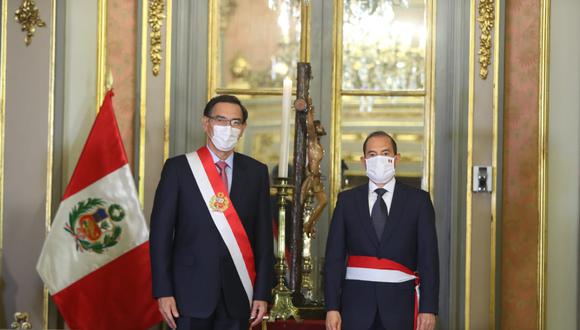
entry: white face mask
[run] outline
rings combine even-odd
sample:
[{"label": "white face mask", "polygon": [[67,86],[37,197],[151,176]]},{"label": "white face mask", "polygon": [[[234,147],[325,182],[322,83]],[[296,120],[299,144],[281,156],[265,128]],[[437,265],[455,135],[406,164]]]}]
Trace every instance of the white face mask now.
[{"label": "white face mask", "polygon": [[226,152],[234,149],[237,144],[241,131],[239,128],[234,128],[229,125],[225,126],[221,126],[215,125],[213,128],[213,135],[211,136],[211,140],[214,145],[218,150]]},{"label": "white face mask", "polygon": [[394,168],[395,159],[394,157],[384,156],[375,156],[364,160],[366,161],[366,173],[369,179],[376,184],[385,184],[392,180],[395,174],[395,166]]}]

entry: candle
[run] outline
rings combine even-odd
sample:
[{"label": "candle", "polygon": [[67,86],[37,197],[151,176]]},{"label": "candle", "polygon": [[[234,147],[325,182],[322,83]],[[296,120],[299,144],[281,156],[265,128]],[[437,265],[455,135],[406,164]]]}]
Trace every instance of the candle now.
[{"label": "candle", "polygon": [[290,115],[291,111],[290,110],[292,91],[292,80],[288,77],[286,77],[283,82],[282,112],[280,138],[280,154],[278,168],[278,177],[282,178],[286,178],[288,175],[288,159],[289,151]]}]

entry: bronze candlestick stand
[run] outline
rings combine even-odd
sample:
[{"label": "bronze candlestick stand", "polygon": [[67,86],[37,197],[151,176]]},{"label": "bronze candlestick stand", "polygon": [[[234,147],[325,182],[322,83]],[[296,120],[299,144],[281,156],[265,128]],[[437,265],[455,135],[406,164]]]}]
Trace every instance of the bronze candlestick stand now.
[{"label": "bronze candlestick stand", "polygon": [[[314,296],[313,289],[313,285],[312,268],[311,245],[312,237],[308,233],[304,232],[303,235],[303,249],[302,254],[303,258],[302,263],[302,275],[301,292],[304,298],[307,305],[316,303]],[[311,192],[309,192],[304,205],[304,223],[308,222],[312,214],[313,206],[313,197]]]},{"label": "bronze candlestick stand", "polygon": [[293,305],[292,298],[292,293],[285,284],[285,279],[287,268],[285,258],[286,214],[287,196],[291,195],[293,188],[288,182],[288,178],[279,178],[278,183],[274,186],[277,192],[279,211],[279,219],[278,230],[279,228],[277,257],[278,261],[275,267],[278,281],[277,286],[273,289],[274,301],[273,306],[269,314],[269,322],[274,322],[278,319],[286,320],[292,316],[297,321],[301,321],[298,309]]}]

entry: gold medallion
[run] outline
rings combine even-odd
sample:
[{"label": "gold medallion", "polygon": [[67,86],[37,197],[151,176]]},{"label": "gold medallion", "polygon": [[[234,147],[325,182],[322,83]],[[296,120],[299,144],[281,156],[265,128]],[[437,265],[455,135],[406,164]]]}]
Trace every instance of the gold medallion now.
[{"label": "gold medallion", "polygon": [[224,212],[229,208],[230,202],[227,196],[222,192],[218,192],[216,195],[212,196],[209,202],[210,209],[213,211],[222,212]]}]

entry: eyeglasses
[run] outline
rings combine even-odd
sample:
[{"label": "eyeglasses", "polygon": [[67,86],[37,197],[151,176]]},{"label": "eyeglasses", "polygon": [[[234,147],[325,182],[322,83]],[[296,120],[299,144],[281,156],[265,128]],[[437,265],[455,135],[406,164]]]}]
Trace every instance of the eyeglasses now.
[{"label": "eyeglasses", "polygon": [[227,126],[229,125],[233,127],[238,128],[242,126],[244,124],[242,120],[237,118],[233,119],[229,119],[222,116],[205,116],[212,120],[219,126]]}]

